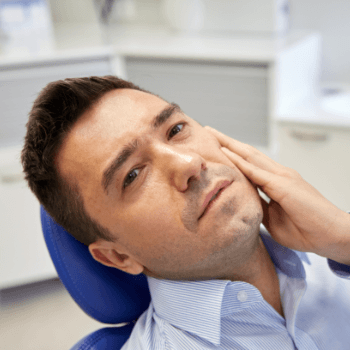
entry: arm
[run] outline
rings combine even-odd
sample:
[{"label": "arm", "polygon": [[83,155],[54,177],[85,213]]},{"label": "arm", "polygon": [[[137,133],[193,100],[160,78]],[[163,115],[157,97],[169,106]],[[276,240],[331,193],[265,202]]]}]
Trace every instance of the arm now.
[{"label": "arm", "polygon": [[210,127],[205,126],[218,140],[222,147],[222,151],[232,163],[240,169],[245,176],[272,200],[268,203],[261,197],[264,214],[263,223],[275,241],[282,245],[295,250],[314,253],[342,264],[350,265],[350,215],[338,208],[330,202],[319,192],[302,178],[295,170],[285,167],[274,161],[250,145],[239,142]]}]

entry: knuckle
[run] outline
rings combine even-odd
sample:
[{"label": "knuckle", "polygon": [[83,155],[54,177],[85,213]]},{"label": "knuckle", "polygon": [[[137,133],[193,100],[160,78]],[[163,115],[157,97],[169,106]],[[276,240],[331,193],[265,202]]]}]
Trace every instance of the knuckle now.
[{"label": "knuckle", "polygon": [[253,154],[256,153],[256,149],[252,146],[249,144],[244,144],[246,148],[249,152]]},{"label": "knuckle", "polygon": [[287,167],[283,167],[285,168],[281,171],[281,175],[286,176],[284,177],[294,178],[298,178],[302,177],[300,175],[295,169]]},{"label": "knuckle", "polygon": [[246,174],[248,178],[252,178],[254,175],[256,170],[253,166],[252,168],[250,168],[246,170]]},{"label": "knuckle", "polygon": [[292,175],[297,178],[301,177],[299,173],[299,172],[292,168],[288,168],[291,174]]},{"label": "knuckle", "polygon": [[253,147],[247,144],[245,144],[244,147],[246,151],[246,154],[244,158],[249,162],[251,162],[256,158],[258,154],[257,150]]}]

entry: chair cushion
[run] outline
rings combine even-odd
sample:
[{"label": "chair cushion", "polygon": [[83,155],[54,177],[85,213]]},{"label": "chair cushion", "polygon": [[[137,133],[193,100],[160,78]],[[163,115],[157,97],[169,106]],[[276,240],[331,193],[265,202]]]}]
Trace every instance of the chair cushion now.
[{"label": "chair cushion", "polygon": [[106,350],[110,349],[116,350],[120,350],[121,348],[129,337],[134,325],[130,324],[122,327],[107,327],[96,331],[91,333],[85,337],[72,347],[71,350]]},{"label": "chair cushion", "polygon": [[149,307],[150,297],[146,275],[141,274],[136,276],[126,273],[115,268],[107,267],[94,260],[89,251],[88,247],[78,241],[52,219],[42,206],[41,208],[41,220],[45,241],[60,279],[72,297],[81,308],[89,315],[100,322],[112,324],[130,322],[136,319]]}]

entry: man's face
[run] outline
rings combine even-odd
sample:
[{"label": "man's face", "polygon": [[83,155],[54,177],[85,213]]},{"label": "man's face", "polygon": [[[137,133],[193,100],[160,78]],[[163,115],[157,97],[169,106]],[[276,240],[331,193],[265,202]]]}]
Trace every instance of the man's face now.
[{"label": "man's face", "polygon": [[[248,258],[257,241],[259,228],[262,218],[262,209],[258,192],[247,179],[220,149],[220,144],[212,134],[195,121],[165,101],[153,95],[132,89],[118,89],[105,94],[93,107],[82,115],[69,133],[57,158],[59,170],[66,180],[78,183],[87,213],[95,220],[110,231],[117,240],[113,242],[100,241],[103,253],[93,254],[95,258],[105,254],[101,262],[112,261],[115,252],[122,264],[114,266],[130,273],[144,272],[150,276],[173,279],[197,279],[226,278],[232,271],[233,267],[243,264]],[[205,197],[222,180],[229,182],[229,186],[224,190],[214,205],[200,218]],[[114,173],[117,156],[124,146],[135,138],[140,138],[138,149],[126,160],[118,171]],[[159,114],[171,116],[157,128],[152,128],[153,120]],[[100,246],[92,244],[89,248]],[[105,190],[107,179],[109,184]]]}]

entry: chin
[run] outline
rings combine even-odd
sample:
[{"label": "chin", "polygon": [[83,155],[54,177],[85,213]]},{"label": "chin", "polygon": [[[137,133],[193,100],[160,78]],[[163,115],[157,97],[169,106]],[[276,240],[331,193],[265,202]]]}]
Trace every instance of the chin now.
[{"label": "chin", "polygon": [[259,195],[257,191],[256,192],[256,196],[253,197],[251,201],[249,201],[242,215],[241,219],[243,223],[249,227],[251,231],[258,231],[259,233],[260,224],[262,223],[263,217],[263,210]]}]

